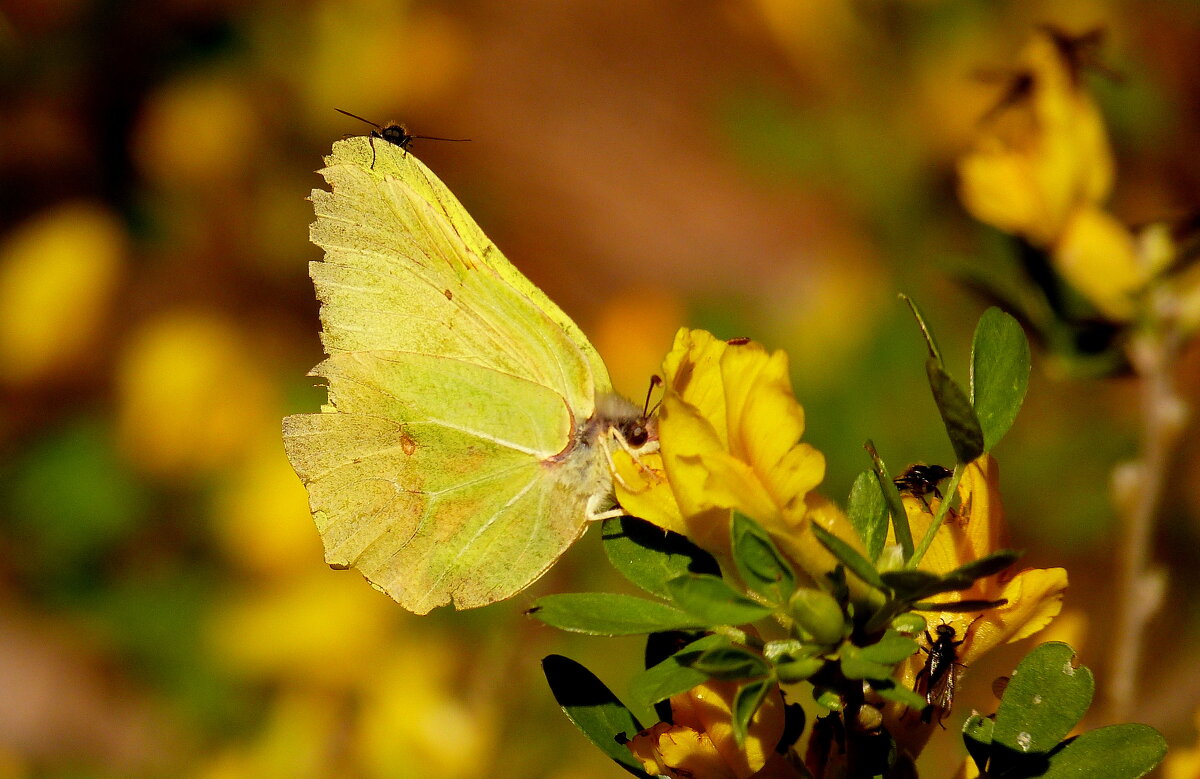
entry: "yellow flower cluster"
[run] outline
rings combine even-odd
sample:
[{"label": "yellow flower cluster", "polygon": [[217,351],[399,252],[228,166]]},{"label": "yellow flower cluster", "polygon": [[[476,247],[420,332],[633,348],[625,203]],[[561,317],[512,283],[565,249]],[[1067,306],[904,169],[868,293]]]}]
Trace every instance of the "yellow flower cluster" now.
[{"label": "yellow flower cluster", "polygon": [[1109,318],[1125,322],[1136,316],[1136,297],[1155,269],[1142,256],[1133,233],[1102,207],[1113,186],[1114,162],[1104,124],[1096,104],[1081,83],[1079,48],[1085,42],[1053,29],[1045,29],[1036,34],[1019,57],[1018,72],[1006,96],[985,123],[972,151],[959,160],[960,196],[967,210],[979,220],[1021,237],[1049,253],[1059,274]]},{"label": "yellow flower cluster", "polygon": [[[687,537],[721,557],[728,554],[729,517],[734,509],[758,521],[795,563],[817,580],[834,567],[833,559],[815,539],[810,523],[817,522],[851,544],[858,538],[839,508],[813,492],[823,478],[824,460],[819,452],[798,440],[803,430],[803,412],[791,392],[786,355],[743,340],[722,342],[706,332],[681,330],[663,366],[665,387],[659,418],[660,453],[639,461],[617,459],[617,495],[626,511]],[[630,745],[649,770],[674,777],[705,767],[698,775],[745,778],[767,766],[767,751],[755,758],[756,740],[772,744],[764,723],[771,715],[761,713],[752,725],[747,764],[734,765],[726,754],[729,736],[728,700],[734,691],[712,682],[672,701],[676,723],[659,725],[639,735]],[[1005,600],[1004,605],[975,614],[947,613],[930,615],[930,624],[949,623],[963,639],[958,658],[965,665],[999,644],[1023,639],[1042,629],[1058,613],[1067,581],[1065,569],[1030,569],[980,580],[970,590],[946,594],[944,600]],[[967,466],[959,487],[960,502],[922,560],[921,568],[940,575],[1006,547],[1007,542],[997,464],[986,454]],[[934,517],[923,501],[908,495],[904,503],[914,535],[921,537]],[[899,733],[914,730],[910,743],[927,738],[930,726],[894,707],[889,725]],[[925,656],[917,653],[899,668],[898,680],[911,689]],[[718,701],[725,701],[724,714],[694,719],[698,695],[712,711]]]}]

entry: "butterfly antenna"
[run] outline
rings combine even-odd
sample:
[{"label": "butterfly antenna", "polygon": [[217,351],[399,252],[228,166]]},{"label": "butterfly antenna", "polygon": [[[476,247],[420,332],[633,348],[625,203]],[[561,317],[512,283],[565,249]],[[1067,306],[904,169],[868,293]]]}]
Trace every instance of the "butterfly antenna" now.
[{"label": "butterfly antenna", "polygon": [[440,137],[419,135],[410,135],[409,137],[416,139],[421,139],[445,141],[456,142],[468,142],[472,139],[456,139]]},{"label": "butterfly antenna", "polygon": [[374,127],[377,129],[382,130],[381,125],[359,116],[344,110],[335,108],[336,111],[342,114],[358,120]]},{"label": "butterfly antenna", "polygon": [[643,409],[643,418],[648,419],[658,408],[662,401],[661,397],[652,409],[649,405],[651,396],[655,388],[663,385],[663,379],[656,375],[652,375],[644,404]]}]

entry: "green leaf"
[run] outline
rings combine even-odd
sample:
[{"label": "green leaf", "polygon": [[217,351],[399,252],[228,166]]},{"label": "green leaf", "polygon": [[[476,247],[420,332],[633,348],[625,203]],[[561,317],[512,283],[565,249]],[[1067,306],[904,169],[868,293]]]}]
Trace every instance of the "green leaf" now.
[{"label": "green leaf", "polygon": [[1049,758],[1049,769],[1042,775],[1043,779],[1070,779],[1076,777],[1103,777],[1107,779],[1137,779],[1152,770],[1163,758],[1167,749],[1166,741],[1154,728],[1140,724],[1118,724],[1089,731],[1072,740]]},{"label": "green leaf", "polygon": [[926,707],[927,703],[924,697],[909,688],[896,684],[893,679],[886,680],[873,680],[871,684],[873,689],[883,698],[898,703],[916,711],[920,711]]},{"label": "green leaf", "polygon": [[1007,604],[1007,599],[988,600],[978,599],[946,602],[917,602],[910,605],[911,609],[915,611],[964,613],[978,612],[996,608]]},{"label": "green leaf", "polygon": [[826,547],[835,558],[863,581],[879,589],[884,589],[885,586],[874,566],[869,562],[850,545],[816,523],[809,525],[819,542]]},{"label": "green leaf", "polygon": [[906,635],[911,637],[918,636],[927,628],[928,624],[926,619],[922,615],[911,612],[905,612],[895,617],[890,624],[892,628],[902,635]]},{"label": "green leaf", "polygon": [[981,316],[975,332],[972,348],[971,384],[971,398],[984,438],[984,449],[989,452],[1009,430],[1021,406],[1027,390],[1030,372],[1030,347],[1023,330],[1015,318],[995,307],[991,307]]},{"label": "green leaf", "polygon": [[920,329],[927,346],[929,352],[930,358],[934,360],[940,365],[942,364],[942,357],[933,334],[916,302],[906,295],[902,294],[900,296],[908,305]]},{"label": "green leaf", "polygon": [[888,630],[877,643],[861,648],[860,656],[866,660],[887,665],[894,665],[906,659],[919,651],[919,646],[916,641],[893,630]]},{"label": "green leaf", "polygon": [[796,584],[796,577],[793,569],[771,540],[767,532],[753,520],[735,511],[731,524],[731,551],[740,576],[748,587],[771,602],[780,605],[786,603]]},{"label": "green leaf", "polygon": [[915,548],[907,516],[900,493],[887,468],[871,440],[867,440],[864,446],[872,460],[874,473],[882,496],[883,496],[892,520],[895,538],[900,546],[904,560],[910,560]]},{"label": "green leaf", "polygon": [[863,542],[868,558],[873,561],[877,560],[886,541],[889,511],[885,498],[872,472],[864,471],[855,479],[849,498],[847,511],[849,520]]},{"label": "green leaf", "polygon": [[692,667],[714,678],[723,680],[756,678],[768,675],[771,671],[768,663],[758,654],[736,646],[720,646],[707,651],[696,660]]},{"label": "green leaf", "polygon": [[841,711],[844,705],[841,697],[835,690],[824,688],[814,687],[812,693],[814,701],[820,706],[831,711]]},{"label": "green leaf", "polygon": [[740,746],[744,743],[752,717],[765,699],[768,693],[774,685],[773,681],[765,679],[751,682],[739,688],[735,696],[732,707],[733,729],[736,743]]},{"label": "green leaf", "polygon": [[987,764],[991,749],[994,720],[983,716],[978,713],[972,713],[965,722],[963,728],[963,737],[966,748],[981,774],[986,770]]},{"label": "green leaf", "polygon": [[680,534],[664,530],[643,520],[627,516],[605,520],[603,524],[602,537],[605,551],[613,566],[634,584],[646,591],[664,598],[669,597],[665,582],[688,573],[720,574],[719,565],[712,556]]},{"label": "green leaf", "polygon": [[595,635],[632,635],[674,630],[705,627],[700,620],[669,605],[623,594],[595,593],[567,593],[549,595],[539,598],[527,613],[545,623],[564,630]]},{"label": "green leaf", "polygon": [[822,657],[807,657],[794,660],[790,660],[778,663],[775,668],[776,677],[783,683],[792,684],[807,680],[823,668],[826,662]]},{"label": "green leaf", "polygon": [[[1016,755],[1047,753],[1056,746],[1081,719],[1092,701],[1094,686],[1092,674],[1086,667],[1072,665],[1076,654],[1066,643],[1051,642],[1040,645],[1026,655],[1012,674],[996,716],[993,737],[994,743],[1005,747]],[[1002,773],[1005,765],[993,765],[996,771]],[[1001,754],[995,754],[993,762],[999,762]]]},{"label": "green leaf", "polygon": [[861,649],[848,644],[841,649],[840,665],[843,675],[849,679],[887,680],[891,677],[895,664],[875,662],[864,657]]},{"label": "green leaf", "polygon": [[667,583],[667,589],[673,602],[690,614],[701,619],[705,627],[721,625],[739,625],[755,621],[772,614],[773,608],[763,605],[738,592],[722,579],[716,576],[687,574],[673,579]]},{"label": "green leaf", "polygon": [[902,570],[887,571],[880,573],[880,577],[884,584],[895,591],[899,599],[910,599],[924,597],[937,592],[943,580],[937,574],[917,569],[900,569]]},{"label": "green leaf", "polygon": [[978,419],[968,397],[958,385],[932,357],[926,361],[926,369],[931,389],[958,462],[964,464],[971,462],[984,452],[984,436]]},{"label": "green leaf", "polygon": [[1022,552],[1009,549],[1004,549],[963,565],[946,575],[948,577],[960,577],[971,582],[996,574],[1006,569],[1022,556]]},{"label": "green leaf", "polygon": [[633,715],[599,679],[581,664],[560,655],[549,655],[542,660],[543,670],[554,697],[566,715],[588,739],[622,767],[635,776],[650,779],[650,775],[642,769],[641,764],[623,744],[643,729]]},{"label": "green leaf", "polygon": [[635,704],[647,707],[693,688],[708,680],[708,675],[694,668],[690,665],[706,651],[729,643],[725,636],[709,635],[692,642],[666,659],[634,676],[630,683],[630,695]]}]

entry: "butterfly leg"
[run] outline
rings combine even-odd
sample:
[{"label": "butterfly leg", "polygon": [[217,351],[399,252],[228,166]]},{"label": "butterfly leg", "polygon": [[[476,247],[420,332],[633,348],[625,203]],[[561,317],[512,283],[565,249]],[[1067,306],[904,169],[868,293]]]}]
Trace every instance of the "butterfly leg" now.
[{"label": "butterfly leg", "polygon": [[608,496],[601,494],[593,494],[588,500],[585,510],[585,517],[589,522],[624,516],[626,512],[618,506],[604,510],[600,510],[603,503],[607,501]]},{"label": "butterfly leg", "polygon": [[610,435],[603,438],[601,443],[610,472],[615,480],[625,489],[630,492],[637,492],[634,488],[629,485],[619,473],[610,448],[610,437],[616,440],[622,450],[628,454],[640,472],[650,480],[656,482],[662,481],[662,477],[641,463],[640,455],[657,451],[658,447],[657,441],[644,447],[639,451],[635,451],[628,443],[621,432],[615,428],[610,431]]}]

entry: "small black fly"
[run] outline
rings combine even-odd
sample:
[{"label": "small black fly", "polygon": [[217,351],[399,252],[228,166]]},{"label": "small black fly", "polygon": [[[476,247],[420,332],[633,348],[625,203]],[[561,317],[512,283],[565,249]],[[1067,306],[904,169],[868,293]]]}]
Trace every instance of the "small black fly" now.
[{"label": "small black fly", "polygon": [[893,479],[894,484],[901,490],[907,492],[920,500],[928,512],[931,510],[925,496],[932,494],[940,499],[943,497],[937,484],[954,474],[951,470],[939,465],[914,464],[910,466],[899,476]]},{"label": "small black fly", "polygon": [[967,638],[957,639],[957,632],[954,626],[942,623],[935,628],[936,640],[926,629],[925,636],[930,646],[921,648],[927,655],[925,665],[916,677],[914,691],[924,696],[927,704],[921,715],[922,721],[929,724],[936,715],[938,724],[944,729],[943,721],[950,713],[959,675],[965,666],[957,660],[958,648]]},{"label": "small black fly", "polygon": [[375,150],[373,142],[376,138],[395,145],[406,152],[410,150],[413,139],[433,140],[455,142],[467,142],[471,139],[457,139],[409,134],[403,125],[393,123],[383,126],[362,117],[341,109],[334,109],[340,113],[363,122],[375,128],[368,135],[372,150],[372,156],[371,169],[375,162]]}]

